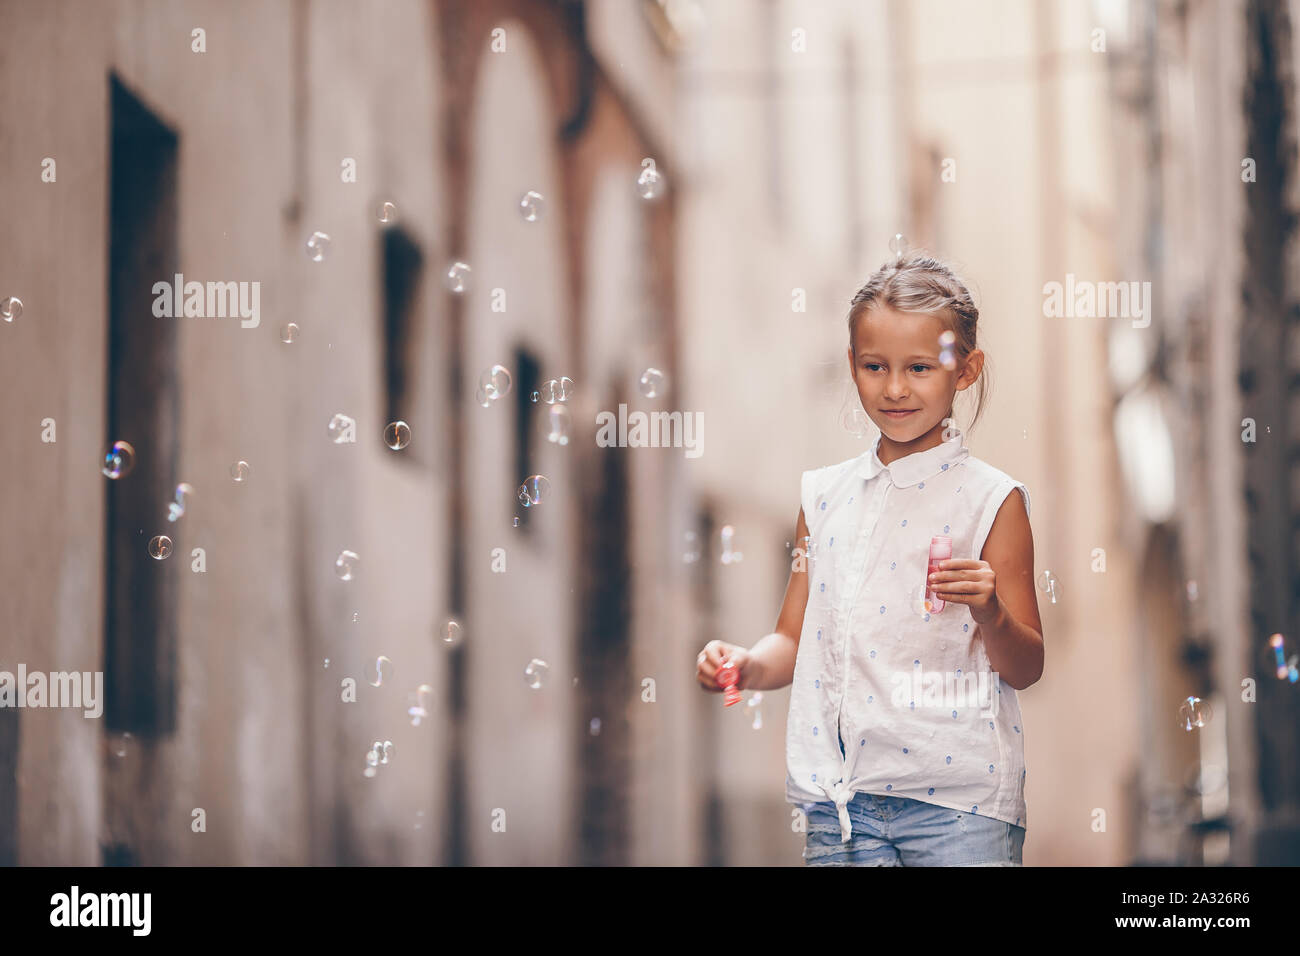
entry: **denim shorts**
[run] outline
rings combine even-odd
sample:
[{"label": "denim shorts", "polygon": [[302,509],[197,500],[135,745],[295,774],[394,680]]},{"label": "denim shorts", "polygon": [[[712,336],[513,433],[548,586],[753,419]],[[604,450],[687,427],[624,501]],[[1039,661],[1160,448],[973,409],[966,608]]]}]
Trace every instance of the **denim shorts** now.
[{"label": "denim shorts", "polygon": [[803,857],[807,866],[1021,866],[1025,828],[988,817],[946,808],[908,798],[859,793],[847,804],[852,830],[850,840],[844,843],[835,803],[827,801],[802,805],[807,819],[806,844]]}]

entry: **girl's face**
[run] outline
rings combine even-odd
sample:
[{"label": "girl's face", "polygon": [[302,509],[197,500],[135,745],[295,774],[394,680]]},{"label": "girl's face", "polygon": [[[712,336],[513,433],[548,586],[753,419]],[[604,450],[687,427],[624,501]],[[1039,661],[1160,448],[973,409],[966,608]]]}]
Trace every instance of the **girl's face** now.
[{"label": "girl's face", "polygon": [[939,337],[946,327],[938,315],[900,312],[881,306],[856,317],[848,351],[851,372],[864,410],[889,442],[907,446],[930,436],[936,440],[923,443],[922,451],[941,440],[943,420],[949,416],[955,392],[967,388],[977,379],[983,363],[983,353],[977,349],[958,361],[955,370],[946,370],[939,362]]}]

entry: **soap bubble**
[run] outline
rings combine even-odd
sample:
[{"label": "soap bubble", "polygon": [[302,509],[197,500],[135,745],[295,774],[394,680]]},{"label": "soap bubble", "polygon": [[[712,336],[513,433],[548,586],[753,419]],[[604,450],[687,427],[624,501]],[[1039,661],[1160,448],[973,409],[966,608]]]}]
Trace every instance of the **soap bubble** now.
[{"label": "soap bubble", "polygon": [[462,629],[460,624],[454,620],[449,620],[443,626],[441,630],[442,641],[446,645],[453,646],[459,643],[462,638]]},{"label": "soap bubble", "polygon": [[330,659],[328,658],[324,658],[324,669],[328,669],[330,665]]},{"label": "soap bubble", "polygon": [[0,301],[0,319],[8,323],[10,323],[21,316],[23,311],[23,303],[17,296],[9,296]]},{"label": "soap bubble", "polygon": [[1039,574],[1036,580],[1037,586],[1045,593],[1049,595],[1052,604],[1056,604],[1060,595],[1060,588],[1059,581],[1051,571],[1046,569]]},{"label": "soap bubble", "polygon": [[535,690],[541,688],[549,671],[549,666],[546,662],[539,659],[532,659],[524,670],[525,677],[529,687]]},{"label": "soap bubble", "polygon": [[314,262],[319,262],[323,261],[328,251],[331,242],[330,235],[317,231],[312,233],[307,242],[306,247],[309,258]]},{"label": "soap bubble", "polygon": [[699,560],[700,554],[697,534],[693,531],[687,531],[685,534],[685,551],[683,555],[683,562],[689,564],[695,563]]},{"label": "soap bubble", "polygon": [[1212,719],[1212,708],[1210,704],[1194,696],[1189,696],[1182,701],[1179,710],[1179,722],[1183,729],[1189,732],[1195,728],[1202,728]]},{"label": "soap bubble", "polygon": [[156,560],[163,560],[171,555],[173,547],[172,541],[169,536],[161,535],[152,538],[149,543],[148,548],[150,556]]},{"label": "soap bubble", "polygon": [[280,330],[280,340],[286,344],[290,344],[295,341],[300,328],[295,322],[289,322],[282,326]]},{"label": "soap bubble", "polygon": [[646,369],[641,375],[638,383],[640,391],[645,397],[652,398],[657,397],[663,389],[665,384],[665,375],[659,370],[652,367]]},{"label": "soap bubble", "polygon": [[414,700],[408,711],[412,726],[419,726],[422,720],[430,715],[427,709],[433,693],[433,688],[427,684],[421,684],[411,696]]},{"label": "soap bubble", "polygon": [[532,189],[525,193],[520,202],[520,212],[526,222],[537,222],[541,217],[545,208],[545,200],[541,194]]},{"label": "soap bubble", "polygon": [[761,692],[754,692],[746,702],[746,708],[751,717],[751,725],[753,730],[760,730],[762,727],[762,716],[761,705],[763,700],[763,696]]},{"label": "soap bubble", "polygon": [[641,199],[652,200],[659,198],[663,193],[665,185],[664,177],[657,169],[652,159],[643,160],[642,168],[636,180],[636,190]]},{"label": "soap bubble", "polygon": [[392,661],[384,655],[377,656],[375,667],[376,671],[376,679],[368,681],[372,687],[381,687],[384,679],[392,676],[393,668]]},{"label": "soap bubble", "polygon": [[[479,389],[483,397],[489,402],[498,400],[510,392],[512,385],[512,379],[508,370],[503,366],[498,364],[484,371],[479,378]],[[484,401],[480,399],[480,405]]]},{"label": "soap bubble", "polygon": [[574,380],[566,376],[562,376],[559,381],[559,388],[557,398],[558,401],[565,402],[573,395],[576,387]]},{"label": "soap bubble", "polygon": [[343,550],[336,559],[335,568],[337,576],[344,581],[352,580],[359,564],[359,557],[355,552],[348,550]]},{"label": "soap bubble", "polygon": [[589,725],[589,732],[591,736],[595,736],[599,735],[601,728],[601,722],[600,718],[592,718]]},{"label": "soap bubble", "polygon": [[547,436],[548,441],[562,446],[568,444],[571,418],[569,411],[562,405],[556,405],[549,409],[549,422],[550,430]]},{"label": "soap bubble", "polygon": [[117,479],[123,477],[133,469],[135,462],[135,452],[133,446],[128,442],[117,440],[106,453],[102,473],[110,479]]},{"label": "soap bubble", "polygon": [[469,265],[460,261],[456,261],[450,266],[446,275],[446,286],[452,292],[458,294],[462,293],[467,289],[471,269]]},{"label": "soap bubble", "polygon": [[743,559],[743,553],[733,550],[732,545],[735,533],[733,526],[725,525],[720,530],[721,549],[720,560],[722,564],[727,565],[740,563]]},{"label": "soap bubble", "polygon": [[560,387],[558,380],[554,379],[549,379],[540,386],[540,392],[541,400],[547,404],[555,404],[559,397]]},{"label": "soap bubble", "polygon": [[397,219],[397,207],[390,201],[385,201],[381,203],[378,212],[378,219],[381,224],[390,225],[394,224]]},{"label": "soap bubble", "polygon": [[910,247],[910,243],[904,235],[900,233],[896,233],[889,243],[890,250],[895,253],[896,259],[900,259],[906,254]]},{"label": "soap bubble", "polygon": [[[941,613],[938,609],[938,602],[932,598],[928,583],[923,581],[909,589],[909,608],[913,614],[925,622],[929,622],[934,614]],[[944,610],[947,605],[945,601]]]},{"label": "soap bubble", "polygon": [[335,445],[351,441],[355,436],[355,420],[341,413],[337,413],[331,419],[328,425],[328,432]]},{"label": "soap bubble", "polygon": [[250,471],[250,466],[246,461],[240,460],[231,466],[230,473],[233,480],[237,482],[243,482],[249,477]]},{"label": "soap bubble", "polygon": [[190,484],[182,482],[175,488],[175,500],[169,504],[168,520],[173,523],[186,514],[187,497],[193,495],[193,489]]},{"label": "soap bubble", "polygon": [[526,508],[540,504],[545,496],[549,499],[550,489],[550,481],[542,475],[534,475],[525,480],[519,487],[517,494],[518,499]]},{"label": "soap bubble", "polygon": [[402,450],[409,444],[411,435],[409,426],[403,421],[397,421],[387,424],[384,433],[384,442],[391,450]]},{"label": "soap bubble", "polygon": [[955,333],[950,330],[944,330],[939,337],[939,363],[947,370],[955,370],[957,363],[955,353]]},{"label": "soap bubble", "polygon": [[130,744],[132,743],[133,737],[130,732],[123,732],[113,734],[110,741],[110,747],[114,755],[120,758],[126,756]]},{"label": "soap bubble", "polygon": [[487,396],[481,384],[477,389],[476,394],[476,400],[482,407],[486,408],[491,406],[491,401]]}]

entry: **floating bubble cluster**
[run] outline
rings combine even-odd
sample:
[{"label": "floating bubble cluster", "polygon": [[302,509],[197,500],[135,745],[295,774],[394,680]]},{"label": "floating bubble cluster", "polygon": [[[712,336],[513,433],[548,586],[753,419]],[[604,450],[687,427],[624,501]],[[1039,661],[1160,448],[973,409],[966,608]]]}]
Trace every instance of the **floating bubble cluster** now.
[{"label": "floating bubble cluster", "polygon": [[901,259],[908,251],[910,247],[910,243],[904,235],[900,233],[896,233],[889,243],[889,248],[895,255],[896,259]]},{"label": "floating bubble cluster", "polygon": [[289,322],[282,326],[280,330],[280,340],[285,344],[292,344],[295,340],[299,331],[299,326],[293,322]]},{"label": "floating bubble cluster", "polygon": [[441,633],[442,640],[445,645],[452,646],[459,644],[462,638],[462,628],[460,624],[453,620],[449,620],[442,626]]},{"label": "floating bubble cluster", "polygon": [[323,261],[327,254],[331,241],[330,236],[324,232],[316,231],[308,239],[306,245],[307,253],[311,261],[319,263]]},{"label": "floating bubble cluster", "polygon": [[763,697],[762,692],[754,692],[746,702],[746,709],[751,718],[751,726],[753,730],[758,730],[762,729],[762,713],[761,708]]},{"label": "floating bubble cluster", "polygon": [[250,466],[246,461],[240,460],[231,466],[230,473],[233,480],[237,482],[243,482],[249,477],[250,471]]},{"label": "floating bubble cluster", "polygon": [[129,442],[123,441],[116,441],[110,448],[106,454],[102,472],[106,477],[116,480],[130,473],[135,463],[135,450]]},{"label": "floating bubble cluster", "polygon": [[163,535],[152,537],[149,543],[148,548],[150,556],[156,560],[163,560],[170,556],[174,547],[170,537]]},{"label": "floating bubble cluster", "polygon": [[389,201],[385,201],[381,203],[378,212],[378,219],[381,224],[388,225],[394,224],[397,220],[397,208],[393,202]]}]

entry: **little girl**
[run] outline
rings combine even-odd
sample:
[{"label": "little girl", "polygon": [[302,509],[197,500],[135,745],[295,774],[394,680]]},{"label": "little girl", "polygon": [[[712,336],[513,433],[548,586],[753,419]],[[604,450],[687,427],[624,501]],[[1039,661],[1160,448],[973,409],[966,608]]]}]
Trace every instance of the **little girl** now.
[{"label": "little girl", "polygon": [[871,448],[857,458],[803,473],[796,537],[800,545],[775,630],[749,649],[712,640],[697,658],[697,679],[709,691],[720,691],[716,672],[728,660],[739,671],[738,687],[765,691],[793,684],[787,728],[786,800],[802,807],[808,820],[804,861],[809,865],[1021,865],[1025,829],[1023,729],[1016,693],[1040,679],[1045,650],[1033,579],[1033,552],[1027,488],[1010,476],[971,455],[952,419],[954,394],[977,384],[976,421],[985,399],[984,354],[976,346],[978,312],[964,284],[941,262],[915,253],[881,267],[854,296],[848,316],[850,370],[863,409],[881,433]]}]

